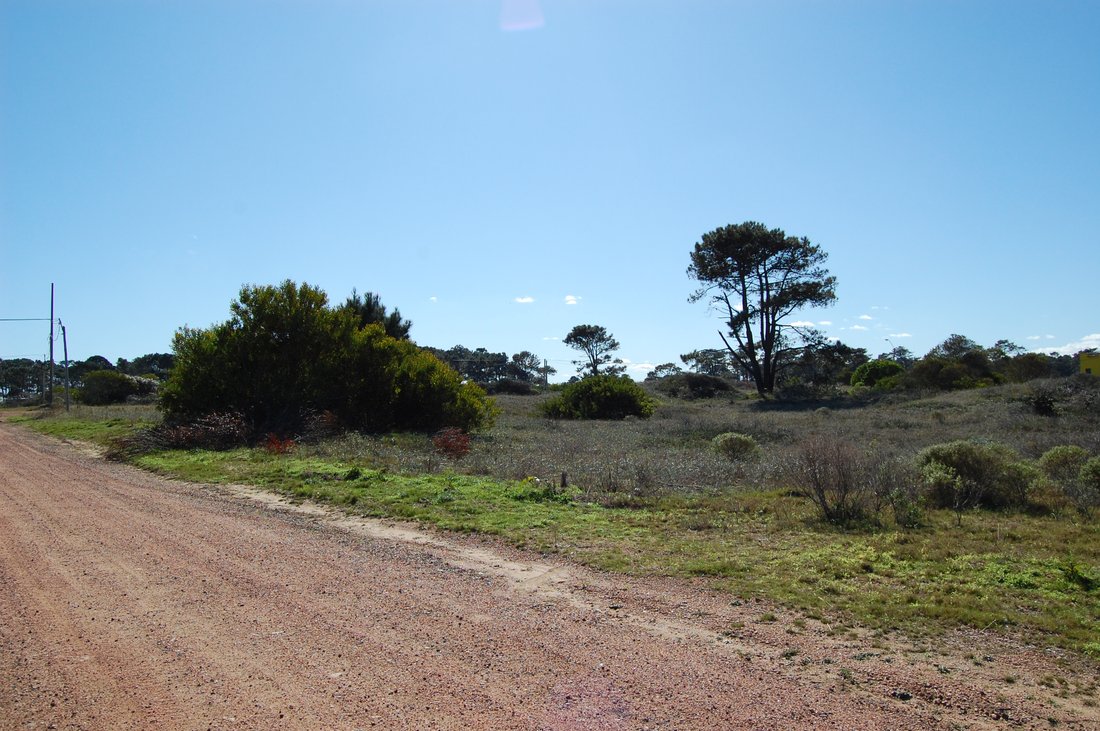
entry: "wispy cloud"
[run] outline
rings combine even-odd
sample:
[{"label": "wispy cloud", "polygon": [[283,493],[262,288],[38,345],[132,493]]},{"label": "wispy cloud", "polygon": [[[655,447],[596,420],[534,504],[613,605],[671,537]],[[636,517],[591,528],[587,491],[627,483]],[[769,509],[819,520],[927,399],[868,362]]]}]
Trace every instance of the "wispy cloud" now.
[{"label": "wispy cloud", "polygon": [[823,326],[830,326],[834,323],[833,322],[828,320],[823,320],[818,322],[818,325]]},{"label": "wispy cloud", "polygon": [[813,327],[816,325],[810,321],[795,321],[788,324],[792,327]]},{"label": "wispy cloud", "polygon": [[872,316],[864,314],[865,315],[860,315],[858,319],[866,321],[869,321],[874,319]]},{"label": "wispy cloud", "polygon": [[867,327],[860,325],[854,325],[849,328],[849,329],[855,331],[867,331],[868,329]]},{"label": "wispy cloud", "polygon": [[432,296],[430,297],[429,298],[429,302],[436,303],[438,302],[438,297],[436,296]]},{"label": "wispy cloud", "polygon": [[522,296],[514,298],[514,302],[521,304],[529,304],[535,302],[535,298],[530,296]]},{"label": "wispy cloud", "polygon": [[551,336],[545,336],[541,338],[544,341],[557,341],[561,339],[559,337]]},{"label": "wispy cloud", "polygon": [[583,297],[572,295],[566,295],[564,298],[564,303],[567,305],[577,305]]},{"label": "wispy cloud", "polygon": [[888,337],[895,338],[908,338],[913,336],[907,332],[901,332],[899,333],[890,333]]},{"label": "wispy cloud", "polygon": [[1052,352],[1064,355],[1073,355],[1084,350],[1095,349],[1100,349],[1100,333],[1093,333],[1076,340],[1057,347],[1050,347],[1036,348],[1034,352],[1039,352],[1048,353]]}]

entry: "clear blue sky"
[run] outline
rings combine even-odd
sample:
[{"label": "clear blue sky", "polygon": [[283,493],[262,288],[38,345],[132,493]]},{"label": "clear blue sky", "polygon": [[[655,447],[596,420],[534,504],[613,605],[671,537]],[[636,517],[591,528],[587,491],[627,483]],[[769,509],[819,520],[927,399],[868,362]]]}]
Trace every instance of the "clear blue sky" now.
[{"label": "clear blue sky", "polygon": [[[422,345],[534,351],[569,376],[573,354],[559,341],[576,323],[602,324],[618,338],[636,376],[695,348],[719,347],[718,320],[703,303],[690,304],[689,250],[705,231],[753,219],[822,245],[839,284],[836,306],[799,314],[848,344],[882,353],[892,342],[922,354],[954,332],[988,345],[1003,337],[1043,351],[1100,343],[1100,2],[1063,0],[704,1],[592,0],[0,0],[0,317],[47,317],[51,280],[74,360],[100,354],[112,359],[169,350],[175,329],[224,321],[241,284],[305,280],[341,301],[354,288],[373,291],[413,321],[412,337]],[[46,351],[46,323],[0,323],[0,357],[41,357]]]}]

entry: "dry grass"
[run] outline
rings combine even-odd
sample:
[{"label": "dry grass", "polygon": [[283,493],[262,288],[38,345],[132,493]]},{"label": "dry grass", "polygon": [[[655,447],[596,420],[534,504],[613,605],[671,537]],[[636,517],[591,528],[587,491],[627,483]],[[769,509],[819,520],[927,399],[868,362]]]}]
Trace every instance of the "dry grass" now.
[{"label": "dry grass", "polygon": [[[539,415],[537,405],[545,396],[496,396],[502,412],[494,429],[473,439],[471,454],[459,461],[446,461],[435,452],[429,439],[416,435],[365,436],[349,435],[310,447],[314,453],[348,461],[365,461],[399,473],[415,473],[446,468],[456,472],[510,479],[536,477],[545,482],[560,482],[562,474],[590,498],[606,504],[626,504],[631,499],[781,486],[784,473],[805,438],[821,434],[847,441],[881,458],[914,456],[922,447],[958,439],[997,441],[1015,449],[1024,459],[1036,459],[1053,445],[1074,444],[1100,454],[1100,414],[1068,399],[1057,417],[1035,415],[1026,401],[1035,384],[1006,386],[974,391],[935,394],[924,398],[890,396],[874,401],[849,397],[795,404],[767,403],[747,398],[690,401],[663,399],[652,419],[615,421],[552,421]],[[759,459],[736,463],[715,452],[710,442],[723,432],[740,432],[753,436],[763,448]],[[1100,393],[1100,388],[1088,384],[1085,394]]]}]

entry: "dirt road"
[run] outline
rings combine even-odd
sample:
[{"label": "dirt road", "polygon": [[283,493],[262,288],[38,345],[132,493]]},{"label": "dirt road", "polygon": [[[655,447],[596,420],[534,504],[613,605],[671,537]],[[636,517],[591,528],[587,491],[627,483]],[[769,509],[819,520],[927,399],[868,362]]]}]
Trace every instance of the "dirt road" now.
[{"label": "dirt road", "polygon": [[[804,729],[1095,727],[1100,716],[1077,697],[1058,698],[1038,678],[1068,672],[1051,657],[975,635],[955,639],[966,644],[956,656],[872,643],[867,637],[828,638],[820,628],[758,602],[740,603],[696,583],[611,577],[482,541],[336,515],[320,508],[288,505],[247,489],[200,486],[168,481],[98,459],[84,450],[0,423],[0,729]],[[979,666],[963,658],[964,651],[996,654]]]}]

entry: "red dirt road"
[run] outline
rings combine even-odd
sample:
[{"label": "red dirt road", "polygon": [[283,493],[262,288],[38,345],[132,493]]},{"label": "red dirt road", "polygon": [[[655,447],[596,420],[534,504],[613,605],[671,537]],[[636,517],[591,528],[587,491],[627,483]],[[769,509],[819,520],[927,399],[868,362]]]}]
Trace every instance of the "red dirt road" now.
[{"label": "red dirt road", "polygon": [[[280,503],[253,491],[177,483],[106,462],[74,447],[0,423],[0,729],[594,729],[840,729],[1100,727],[1100,713],[1074,696],[1057,699],[1037,678],[1070,673],[1055,657],[976,634],[954,638],[965,645],[956,654],[871,645],[867,638],[828,639],[819,627],[790,623],[796,618],[759,603],[738,604],[700,583],[631,579],[601,574],[479,540],[439,534]],[[980,668],[961,658],[968,651],[996,656]],[[778,614],[777,622],[757,621],[766,610]]]}]

